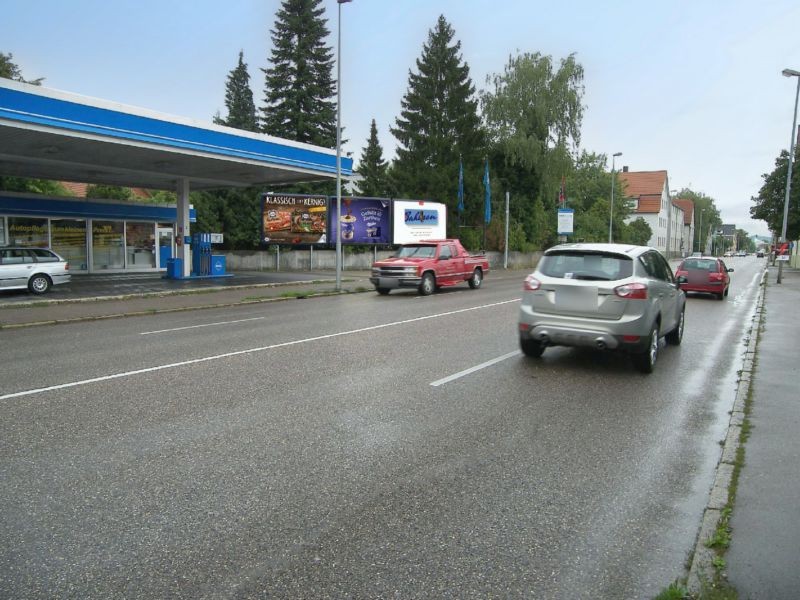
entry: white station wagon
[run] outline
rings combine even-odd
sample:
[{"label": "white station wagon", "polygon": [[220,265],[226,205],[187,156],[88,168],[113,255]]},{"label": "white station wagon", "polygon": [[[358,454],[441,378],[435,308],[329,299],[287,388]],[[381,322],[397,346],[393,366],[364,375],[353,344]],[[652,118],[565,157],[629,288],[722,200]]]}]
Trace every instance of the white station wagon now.
[{"label": "white station wagon", "polygon": [[52,286],[69,282],[71,277],[69,271],[69,263],[56,253],[48,249],[40,248],[12,247],[0,247],[0,290],[26,289],[35,294],[42,294],[47,292]]}]

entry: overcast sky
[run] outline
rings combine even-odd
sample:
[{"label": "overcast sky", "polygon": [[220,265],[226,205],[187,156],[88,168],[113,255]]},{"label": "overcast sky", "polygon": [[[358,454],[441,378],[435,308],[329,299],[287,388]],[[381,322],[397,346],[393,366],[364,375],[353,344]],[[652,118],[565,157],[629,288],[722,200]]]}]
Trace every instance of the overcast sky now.
[{"label": "overcast sky", "polygon": [[[502,72],[511,54],[536,51],[560,59],[574,52],[585,70],[585,110],[581,148],[600,153],[623,152],[615,166],[639,170],[668,170],[670,189],[690,188],[714,198],[724,220],[755,234],[768,234],[764,222],[749,220],[749,207],[780,151],[789,147],[797,79],[780,76],[784,68],[800,69],[800,3],[796,0],[661,0],[612,2],[513,0],[355,0],[342,6],[342,123],[349,141],[343,149],[358,159],[366,143],[371,119],[375,117],[386,158],[393,156],[395,141],[388,130],[399,113],[409,74],[440,13],[453,27],[476,89],[488,88],[486,76]],[[280,0],[4,0],[0,25],[0,52],[11,53],[27,79],[45,77],[44,86],[209,122],[216,112],[224,113],[225,81],[243,49],[257,106],[263,102],[264,69],[270,56],[270,34]],[[338,5],[335,0],[325,0],[332,47],[336,49]]]}]

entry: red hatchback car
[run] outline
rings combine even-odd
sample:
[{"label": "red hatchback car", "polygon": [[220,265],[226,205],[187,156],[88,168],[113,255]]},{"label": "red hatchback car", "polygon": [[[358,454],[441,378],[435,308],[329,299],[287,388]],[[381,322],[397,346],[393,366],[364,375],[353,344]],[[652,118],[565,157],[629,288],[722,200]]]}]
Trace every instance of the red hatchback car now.
[{"label": "red hatchback car", "polygon": [[690,257],[683,260],[677,268],[675,275],[678,277],[682,275],[686,277],[687,281],[680,284],[680,288],[686,292],[695,292],[711,294],[722,300],[729,295],[730,277],[728,273],[733,272],[734,268],[728,268],[722,259],[715,257],[702,257]]}]

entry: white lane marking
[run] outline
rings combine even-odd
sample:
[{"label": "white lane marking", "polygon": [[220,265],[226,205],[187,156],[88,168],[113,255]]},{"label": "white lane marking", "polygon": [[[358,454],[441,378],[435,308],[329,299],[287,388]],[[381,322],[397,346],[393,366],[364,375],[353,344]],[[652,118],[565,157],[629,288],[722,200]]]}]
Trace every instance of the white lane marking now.
[{"label": "white lane marking", "polygon": [[199,328],[237,323],[263,319],[266,317],[260,317],[250,318],[244,319],[209,323],[190,326],[179,327],[175,328],[142,332],[138,335],[147,335],[171,332],[190,329]]},{"label": "white lane marking", "polygon": [[430,383],[431,386],[437,387],[445,384],[470,374],[516,356],[520,355],[520,351],[518,350],[501,356],[446,377]]},{"label": "white lane marking", "polygon": [[0,400],[4,400],[75,387],[174,368],[202,363],[227,358],[308,343],[392,327],[459,314],[507,304],[519,302],[519,298],[445,312],[351,330],[254,348],[220,354],[141,369],[116,373],[104,376],[1,395]]}]

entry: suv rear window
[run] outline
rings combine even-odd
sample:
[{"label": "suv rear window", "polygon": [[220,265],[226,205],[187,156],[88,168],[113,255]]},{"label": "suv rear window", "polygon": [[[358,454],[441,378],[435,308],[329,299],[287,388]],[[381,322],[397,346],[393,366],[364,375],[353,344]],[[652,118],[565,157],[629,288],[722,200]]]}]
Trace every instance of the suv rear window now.
[{"label": "suv rear window", "polygon": [[608,253],[564,251],[550,253],[542,257],[537,269],[544,275],[557,278],[612,281],[631,277],[633,270],[633,263],[632,258]]}]

